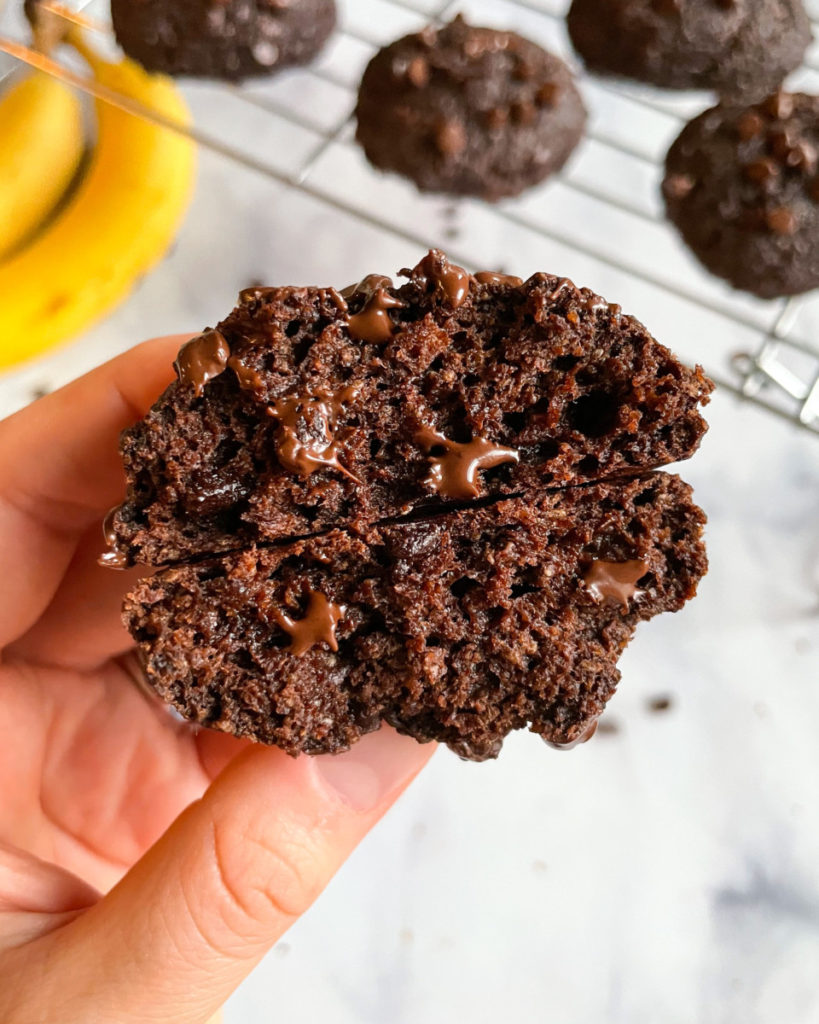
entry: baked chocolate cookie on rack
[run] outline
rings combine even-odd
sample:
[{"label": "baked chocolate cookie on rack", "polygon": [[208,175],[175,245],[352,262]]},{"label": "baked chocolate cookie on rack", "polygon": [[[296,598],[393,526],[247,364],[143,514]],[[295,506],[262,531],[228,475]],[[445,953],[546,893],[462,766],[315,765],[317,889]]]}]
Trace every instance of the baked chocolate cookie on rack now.
[{"label": "baked chocolate cookie on rack", "polygon": [[269,74],[286,67],[308,63],[318,54],[335,26],[336,12],[334,0],[111,0],[111,11],[116,38],[126,54],[148,69],[176,76],[208,77],[235,81],[246,77]]},{"label": "baked chocolate cookie on rack", "polygon": [[703,88],[731,98],[759,99],[779,87],[785,77],[799,65],[811,40],[810,23],[801,0],[573,0],[567,19],[572,44],[590,71],[602,74],[621,76],[668,88]]},{"label": "baked chocolate cookie on rack", "polygon": [[473,27],[459,17],[439,30],[430,27],[400,39],[379,51],[368,65],[361,83],[356,111],[358,140],[374,167],[406,176],[421,190],[463,196],[477,196],[492,201],[518,194],[560,170],[582,137],[586,118],[584,106],[569,69],[560,59],[513,32]]},{"label": "baked chocolate cookie on rack", "polygon": [[663,190],[668,215],[692,251],[709,270],[737,287],[765,298],[801,293],[819,286],[819,96],[779,92],[754,105],[722,105],[711,108],[686,125],[668,153]]}]

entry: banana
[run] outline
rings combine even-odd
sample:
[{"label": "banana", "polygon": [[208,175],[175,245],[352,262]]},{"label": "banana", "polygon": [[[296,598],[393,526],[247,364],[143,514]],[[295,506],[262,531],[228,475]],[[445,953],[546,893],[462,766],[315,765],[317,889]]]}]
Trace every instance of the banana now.
[{"label": "banana", "polygon": [[73,91],[57,80],[41,72],[34,72],[0,95],[0,260],[29,238],[55,208],[77,172],[84,149],[82,114],[81,104]]},{"label": "banana", "polygon": [[[98,320],[129,292],[134,283],[161,259],[176,233],[191,196],[195,170],[195,146],[189,139],[102,101],[96,101],[97,141],[85,176],[62,211],[29,246],[0,265],[0,368],[11,366],[65,340]],[[164,76],[150,74],[130,60],[109,64],[90,49],[77,31],[68,39],[83,56],[99,84],[137,102],[171,123],[190,124],[189,111],[172,81]]]}]

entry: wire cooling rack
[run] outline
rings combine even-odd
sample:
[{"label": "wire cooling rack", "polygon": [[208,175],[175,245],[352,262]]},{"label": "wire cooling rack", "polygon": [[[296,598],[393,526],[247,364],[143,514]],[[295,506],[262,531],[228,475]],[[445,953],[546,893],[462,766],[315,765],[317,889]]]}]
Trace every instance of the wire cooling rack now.
[{"label": "wire cooling rack", "polygon": [[[491,267],[528,275],[534,268],[567,273],[583,285],[605,279],[608,295],[636,314],[685,359],[701,363],[719,387],[819,435],[819,344],[819,294],[766,303],[733,291],[701,270],[664,221],[659,193],[664,154],[685,121],[710,104],[707,95],[673,95],[625,83],[592,78],[576,68],[590,114],[587,138],[564,172],[521,198],[493,206],[469,200],[455,202],[420,196],[403,181],[371,171],[355,144],[351,114],[362,69],[378,46],[427,23],[447,20],[460,10],[473,22],[513,28],[557,52],[576,67],[564,33],[565,0],[341,0],[342,21],[327,51],[313,67],[236,87],[214,83],[185,87],[197,121],[193,134],[200,146],[417,248],[442,247],[455,260],[474,270],[479,256],[492,261]],[[107,4],[102,0],[70,5],[103,27],[102,40],[111,43]],[[819,56],[811,51],[792,85],[819,92]],[[0,74],[14,74],[17,63],[8,59]],[[243,116],[223,116],[229,107]],[[816,27],[819,11],[809,11]]]}]

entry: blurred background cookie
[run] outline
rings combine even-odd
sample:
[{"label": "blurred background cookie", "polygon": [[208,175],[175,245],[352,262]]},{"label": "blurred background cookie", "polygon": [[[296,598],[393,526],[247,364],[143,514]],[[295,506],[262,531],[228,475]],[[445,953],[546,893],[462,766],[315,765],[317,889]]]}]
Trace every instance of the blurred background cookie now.
[{"label": "blurred background cookie", "polygon": [[811,39],[810,24],[801,0],[574,0],[567,16],[569,34],[576,50],[591,71],[631,78],[671,89],[702,88],[715,90],[722,95],[757,99],[776,89],[787,75],[798,66]]},{"label": "blurred background cookie", "polygon": [[395,171],[411,179],[423,191],[477,196],[490,200],[516,195],[562,168],[582,136],[587,114],[568,67],[558,58],[513,32],[472,27],[459,17],[439,31],[430,28],[402,38],[378,52],[367,67],[360,88],[357,109],[357,137],[371,163],[380,169]]},{"label": "blurred background cookie", "polygon": [[669,150],[663,189],[668,215],[698,258],[714,273],[738,287],[767,298],[800,293],[819,286],[819,179],[817,175],[817,147],[819,143],[819,97],[780,92],[753,106],[725,105],[711,108],[688,124]]},{"label": "blurred background cookie", "polygon": [[319,52],[335,26],[336,12],[333,0],[112,0],[111,9],[116,38],[125,52],[149,70],[171,74],[237,80],[247,76],[268,74],[283,67],[307,63]]}]

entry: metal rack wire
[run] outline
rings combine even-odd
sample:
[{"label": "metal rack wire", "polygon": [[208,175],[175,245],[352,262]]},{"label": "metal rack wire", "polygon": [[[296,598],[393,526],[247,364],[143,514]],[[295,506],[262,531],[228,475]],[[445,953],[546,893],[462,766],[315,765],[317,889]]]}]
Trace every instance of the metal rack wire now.
[{"label": "metal rack wire", "polygon": [[[730,326],[740,327],[751,342],[746,351],[726,353],[718,360],[697,357],[720,387],[819,436],[819,346],[802,336],[800,311],[810,296],[762,304],[719,295],[710,279],[704,288],[696,281],[671,280],[658,269],[642,266],[627,253],[612,254],[602,235],[539,220],[519,201],[484,207],[481,215],[574,251],[602,266],[624,273],[642,285],[665,294],[694,311],[706,311]],[[341,114],[329,121],[271,91],[261,94],[238,86],[224,86],[231,97],[304,131],[312,141],[295,167],[282,168],[262,153],[235,144],[200,125],[190,132],[201,146],[348,215],[421,248],[442,244],[423,227],[390,215],[390,211],[340,193],[315,172],[330,149],[355,146],[350,125],[356,83],[331,64],[320,63],[302,72],[350,95]],[[661,212],[638,190],[615,194],[591,180],[564,172],[557,180],[581,202],[589,201],[598,210],[651,229],[666,230]],[[636,144],[634,139],[603,124],[590,124],[588,138],[607,154],[633,162],[648,176],[659,179],[661,148]],[[648,114],[681,124],[687,116],[672,97],[618,83],[594,80],[593,88]],[[377,0],[423,22],[447,19],[462,5],[452,0]],[[504,0],[504,7],[528,17],[559,25],[566,0]],[[354,46],[373,50],[378,42],[351,24],[339,27],[340,37]],[[449,240],[445,246],[453,258],[469,266],[469,252],[459,252],[457,242]],[[97,14],[94,0],[73,6]]]}]

